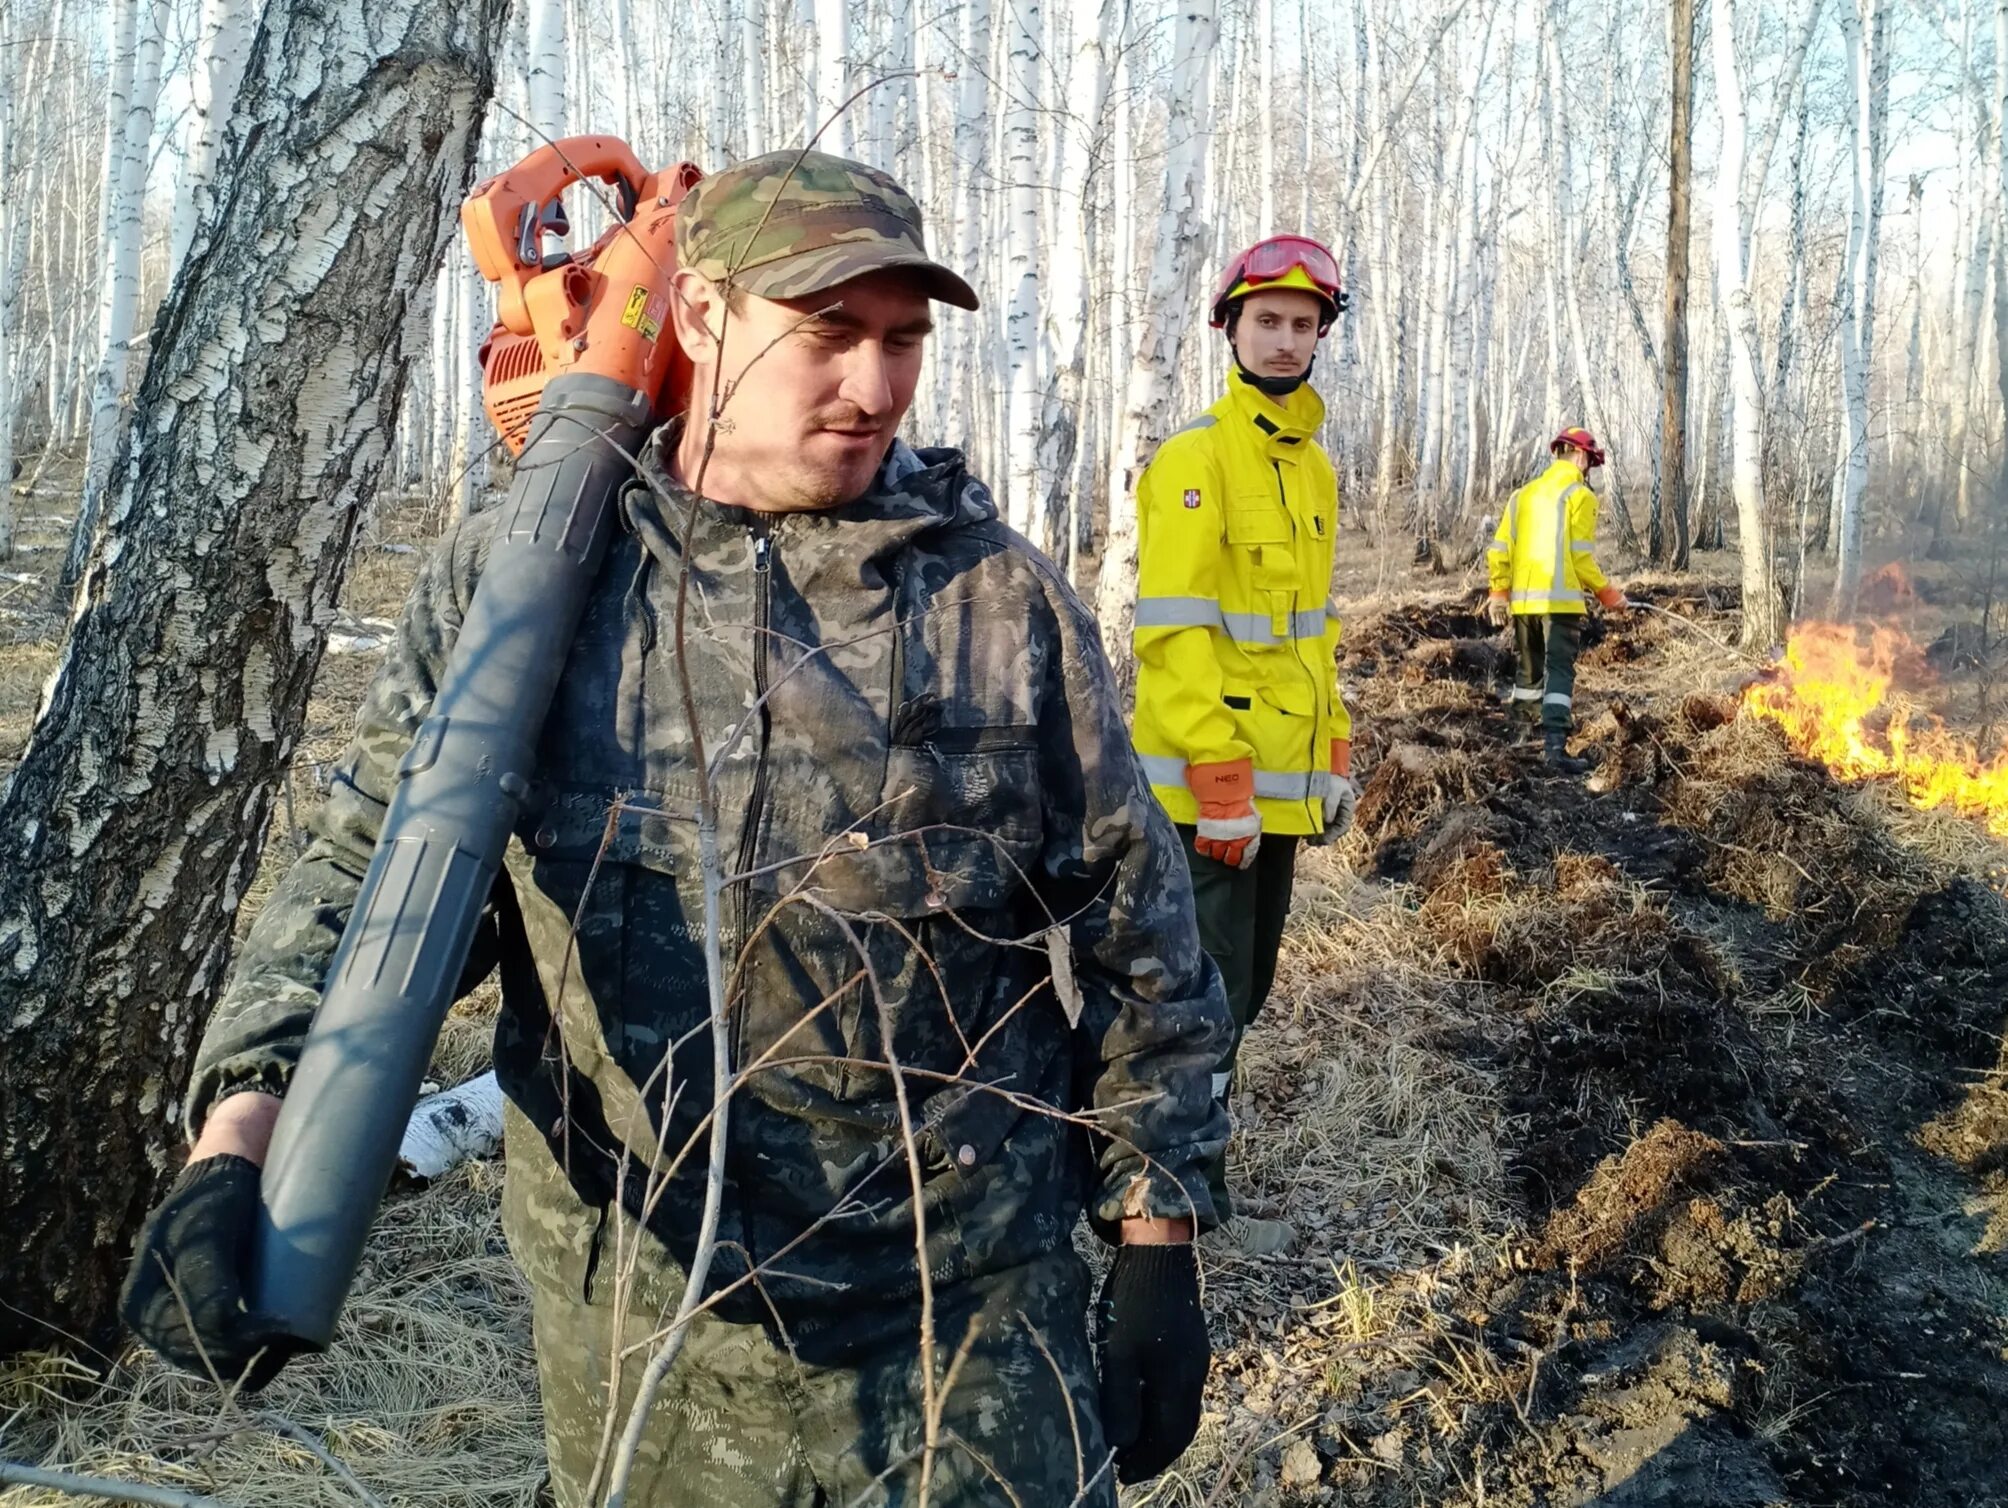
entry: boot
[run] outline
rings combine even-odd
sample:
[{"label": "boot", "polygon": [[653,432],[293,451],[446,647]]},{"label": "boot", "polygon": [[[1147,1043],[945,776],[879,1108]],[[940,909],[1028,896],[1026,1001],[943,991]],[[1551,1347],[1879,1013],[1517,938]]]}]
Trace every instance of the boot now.
[{"label": "boot", "polygon": [[1566,748],[1567,732],[1556,729],[1546,729],[1545,734],[1545,761],[1548,767],[1560,773],[1570,775],[1583,775],[1590,769],[1589,761],[1567,754]]}]

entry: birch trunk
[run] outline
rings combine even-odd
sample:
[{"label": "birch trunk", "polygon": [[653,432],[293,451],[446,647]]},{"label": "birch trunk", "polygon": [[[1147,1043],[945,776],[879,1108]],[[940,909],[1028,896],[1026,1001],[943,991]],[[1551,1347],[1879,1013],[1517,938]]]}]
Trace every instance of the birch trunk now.
[{"label": "birch trunk", "polygon": [[1761,393],[1756,366],[1757,335],[1744,258],[1749,207],[1745,200],[1746,117],[1734,41],[1737,0],[1715,0],[1712,32],[1717,104],[1721,125],[1721,149],[1715,181],[1714,242],[1718,287],[1727,327],[1732,409],[1731,425],[1732,483],[1739,525],[1741,556],[1742,620],[1739,641],[1746,648],[1768,649],[1778,638],[1779,616],[1762,472]]},{"label": "birch trunk", "polygon": [[1073,462],[1086,425],[1083,385],[1090,323],[1089,225],[1103,168],[1097,148],[1110,80],[1109,49],[1119,0],[1102,0],[1090,26],[1085,15],[1070,64],[1064,110],[1058,118],[1063,137],[1059,183],[1068,197],[1050,262],[1044,343],[1053,366],[1040,430],[1034,482],[1044,482],[1043,517],[1048,528],[1065,524],[1067,496],[1073,492]]},{"label": "birch trunk", "polygon": [[1851,208],[1847,256],[1848,292],[1843,304],[1840,331],[1846,452],[1839,504],[1837,570],[1830,612],[1837,618],[1853,617],[1862,573],[1863,506],[1869,465],[1869,389],[1873,358],[1874,306],[1882,184],[1882,150],[1888,88],[1887,10],[1884,0],[1840,0],[1842,30],[1847,50],[1851,128]]},{"label": "birch trunk", "polygon": [[[1998,395],[2004,420],[2008,424],[2008,0],[1997,0],[1995,19],[1996,92],[1994,181],[1998,214],[1995,238],[1995,314]],[[1997,479],[1997,497],[2008,498],[2008,432],[2004,432],[2002,469]]]},{"label": "birch trunk", "polygon": [[1198,297],[1197,276],[1209,233],[1201,215],[1201,181],[1209,121],[1212,63],[1218,37],[1217,0],[1181,0],[1174,31],[1172,80],[1168,108],[1165,180],[1138,340],[1124,383],[1125,399],[1121,427],[1113,445],[1109,487],[1109,527],[1099,576],[1097,604],[1106,649],[1122,686],[1134,685],[1134,661],[1131,640],[1137,567],[1135,480],[1164,434],[1185,332]]},{"label": "birch trunk", "polygon": [[[1694,0],[1670,0],[1669,37],[1672,71],[1667,267],[1662,348],[1661,482],[1654,493],[1649,542],[1651,560],[1685,571],[1690,563],[1686,461],[1688,362],[1688,295],[1691,204]],[[1670,539],[1662,529],[1662,499],[1673,516]]]},{"label": "birch trunk", "polygon": [[849,49],[849,7],[845,0],[813,0],[815,52],[814,66],[817,125],[822,132],[818,145],[821,150],[847,157],[854,155],[854,125],[844,104],[851,91],[848,75]]},{"label": "birch trunk", "polygon": [[199,54],[191,75],[191,106],[197,121],[193,145],[177,191],[170,241],[169,275],[181,265],[211,198],[210,187],[231,107],[252,44],[254,20],[247,0],[205,0]]},{"label": "birch trunk", "polygon": [[107,151],[106,234],[101,251],[105,294],[99,310],[99,361],[91,390],[90,426],[84,490],[63,575],[64,584],[75,584],[95,531],[121,427],[122,410],[139,299],[145,189],[166,17],[164,0],[140,4],[115,3],[114,47],[125,42],[133,48],[128,95],[113,97],[114,151]]},{"label": "birch trunk", "polygon": [[1010,185],[1005,250],[1011,294],[1003,327],[1008,374],[1008,449],[1004,492],[1009,522],[1050,554],[1053,542],[1041,516],[1044,491],[1039,484],[1039,451],[1042,416],[1040,286],[1042,168],[1037,117],[1041,96],[1040,0],[1014,0],[1005,85],[1005,167]]},{"label": "birch trunk", "polygon": [[[955,265],[976,273],[984,197],[977,187],[985,179],[987,104],[987,48],[991,37],[990,0],[968,0],[963,13],[959,88],[954,139],[958,193]],[[976,316],[949,314],[956,337],[950,406],[953,423],[959,426],[953,442],[969,450],[976,430],[980,367],[979,344],[981,327]]]},{"label": "birch trunk", "polygon": [[190,1054],[223,978],[235,911],[255,870],[276,779],[292,756],[355,532],[383,467],[411,356],[425,336],[403,293],[430,280],[469,184],[505,6],[427,6],[409,0],[332,0],[268,11],[234,109],[227,182],[205,255],[190,262],[167,298],[104,520],[30,744],[0,799],[0,1077],[0,1177],[13,1234],[0,1257],[0,1351],[50,1345],[54,1327],[95,1346],[112,1343],[116,1290],[139,1223],[181,1141],[176,1122]]},{"label": "birch trunk", "polygon": [[18,144],[16,109],[17,73],[24,74],[23,41],[17,34],[14,9],[0,9],[0,276],[6,279],[0,286],[0,562],[11,558],[14,548],[14,455],[17,399],[14,380],[17,340],[17,317],[21,302],[16,247],[25,251],[27,232],[22,213],[26,198],[25,185],[17,168]]},{"label": "birch trunk", "polygon": [[564,0],[527,0],[526,21],[527,71],[526,79],[527,115],[532,135],[538,145],[545,139],[556,139],[567,134],[567,38]]}]

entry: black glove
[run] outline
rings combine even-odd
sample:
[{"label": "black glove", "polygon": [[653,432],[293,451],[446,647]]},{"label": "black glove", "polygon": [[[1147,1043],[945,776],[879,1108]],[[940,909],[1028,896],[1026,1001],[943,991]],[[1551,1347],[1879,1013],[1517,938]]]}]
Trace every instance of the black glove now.
[{"label": "black glove", "polygon": [[1118,1479],[1125,1484],[1146,1480],[1167,1469],[1189,1445],[1199,1426],[1202,1393],[1210,1362],[1210,1347],[1200,1303],[1197,1259],[1190,1242],[1164,1245],[1127,1245],[1120,1248],[1100,1294],[1101,1398],[1105,1436],[1116,1457]]},{"label": "black glove", "polygon": [[189,1163],[145,1222],[121,1297],[120,1315],[136,1335],[171,1364],[206,1377],[212,1367],[226,1386],[241,1379],[243,1391],[255,1391],[267,1385],[302,1344],[279,1329],[274,1319],[246,1309],[243,1286],[259,1203],[260,1169],[247,1159],[225,1154]]}]

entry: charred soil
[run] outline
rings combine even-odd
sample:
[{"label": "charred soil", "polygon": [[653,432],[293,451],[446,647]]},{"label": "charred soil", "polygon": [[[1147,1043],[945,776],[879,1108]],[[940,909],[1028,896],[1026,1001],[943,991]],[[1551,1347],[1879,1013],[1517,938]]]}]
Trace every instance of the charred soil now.
[{"label": "charred soil", "polygon": [[[1912,848],[1882,805],[1791,754],[1771,725],[1740,716],[1733,691],[1651,688],[1604,700],[1574,741],[1597,765],[1587,780],[1553,776],[1512,740],[1496,690],[1510,670],[1503,645],[1466,604],[1402,610],[1365,624],[1351,639],[1371,760],[1354,851],[1380,880],[1409,887],[1417,925],[1470,986],[1468,1019],[1440,1042],[1498,1084],[1513,1231],[1434,1311],[1448,1319],[1411,1372],[1473,1379],[1450,1409],[1447,1381],[1399,1454],[1346,1428],[1364,1415],[1327,1416],[1317,1452],[1334,1464],[1302,1501],[1648,1505],[2008,1504],[2008,1111],[2001,1037],[2008,1010],[2008,905],[1978,876],[1951,871]],[[1590,626],[1585,672],[1646,666],[1681,629],[1656,616]],[[1657,604],[1723,636],[1725,603],[1694,592],[1660,594]]]}]

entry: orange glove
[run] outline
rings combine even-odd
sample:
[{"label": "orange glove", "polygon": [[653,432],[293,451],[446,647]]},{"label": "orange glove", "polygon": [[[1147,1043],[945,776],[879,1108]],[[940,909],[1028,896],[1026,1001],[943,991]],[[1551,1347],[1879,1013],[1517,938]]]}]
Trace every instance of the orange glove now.
[{"label": "orange glove", "polygon": [[1601,605],[1605,610],[1614,612],[1624,610],[1630,606],[1622,590],[1616,586],[1608,584],[1596,594]]},{"label": "orange glove", "polygon": [[1261,821],[1253,803],[1253,759],[1188,766],[1187,781],[1198,802],[1196,850],[1201,856],[1244,870],[1253,864],[1261,840]]}]

